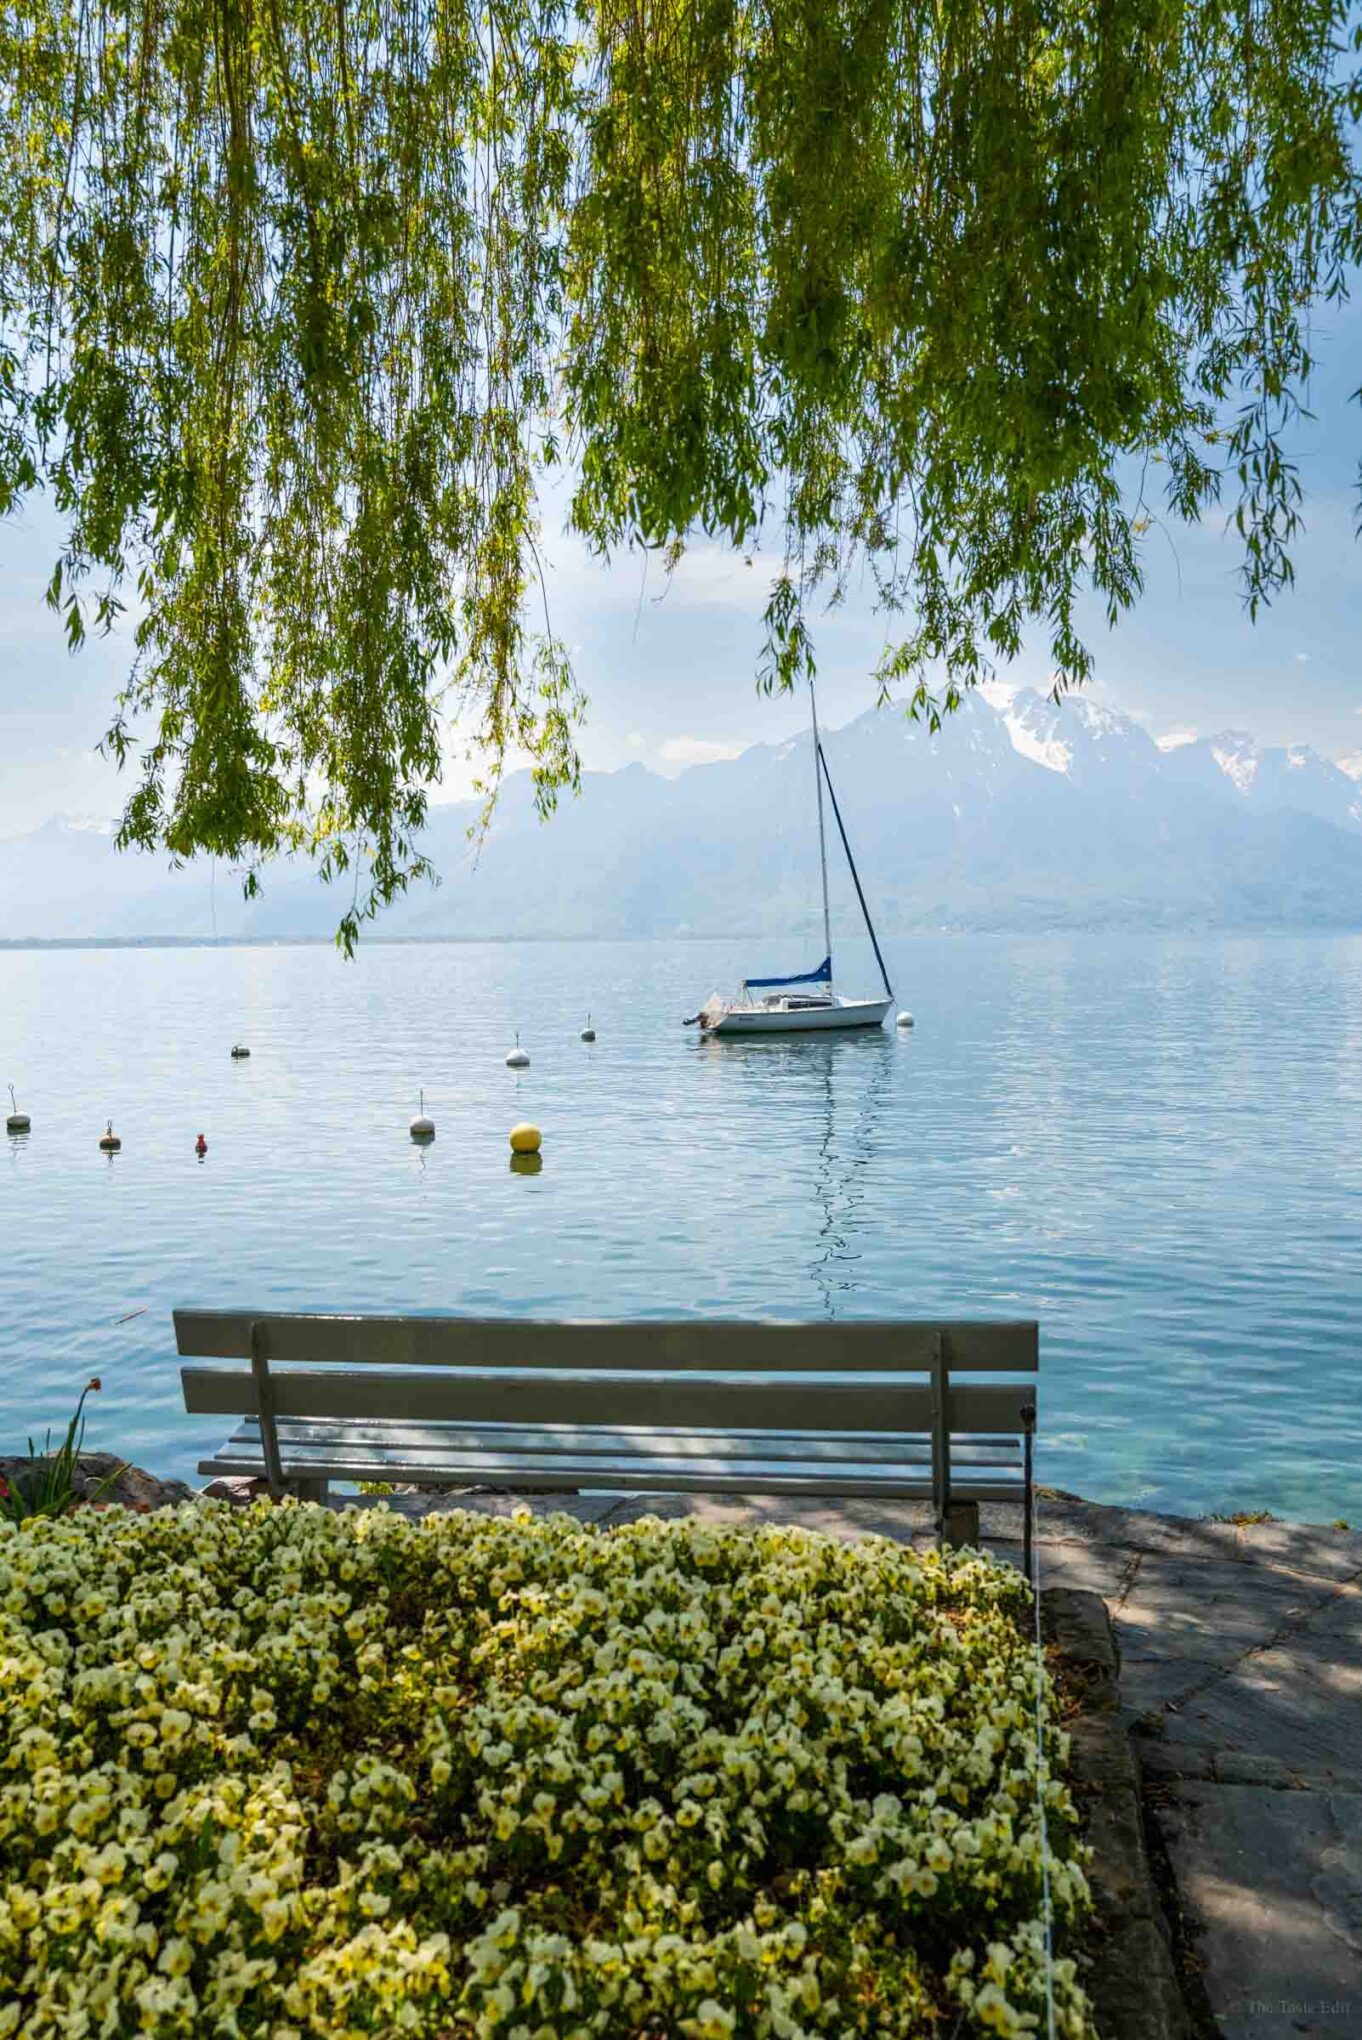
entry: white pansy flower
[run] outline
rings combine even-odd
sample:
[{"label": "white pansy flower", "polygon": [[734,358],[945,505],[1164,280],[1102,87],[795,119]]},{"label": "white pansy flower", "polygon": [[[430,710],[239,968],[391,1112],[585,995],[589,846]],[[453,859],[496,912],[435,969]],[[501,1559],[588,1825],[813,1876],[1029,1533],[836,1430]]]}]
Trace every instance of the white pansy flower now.
[{"label": "white pansy flower", "polygon": [[[516,2040],[587,2040],[651,2028],[713,2040],[917,2033],[936,2023],[975,2033],[1033,2033],[1044,2004],[1044,1950],[1036,1922],[1041,1855],[1026,1585],[989,1561],[909,1552],[885,1539],[843,1547],[810,1531],[642,1521],[605,1534],[567,1518],[353,1515],[299,1505],[206,1505],[141,1518],[110,1510],[0,1533],[0,1961],[23,1980],[18,2023],[55,2040],[111,2033],[313,2036],[458,2030]],[[1090,1905],[1058,1733],[1048,1743],[1051,1888],[1063,1937]],[[1091,2017],[1063,1945],[1054,1970],[1062,2040],[1088,2040]],[[967,1936],[943,1974],[913,1953]]]}]

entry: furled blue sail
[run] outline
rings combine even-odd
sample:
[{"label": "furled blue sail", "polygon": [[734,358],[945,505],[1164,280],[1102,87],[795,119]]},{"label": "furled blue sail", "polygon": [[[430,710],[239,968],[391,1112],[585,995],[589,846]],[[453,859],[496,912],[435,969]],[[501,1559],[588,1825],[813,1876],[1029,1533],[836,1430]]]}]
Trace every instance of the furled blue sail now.
[{"label": "furled blue sail", "polygon": [[828,956],[815,970],[793,976],[764,979],[744,979],[744,989],[760,989],[777,988],[808,983],[831,983],[831,960]]}]

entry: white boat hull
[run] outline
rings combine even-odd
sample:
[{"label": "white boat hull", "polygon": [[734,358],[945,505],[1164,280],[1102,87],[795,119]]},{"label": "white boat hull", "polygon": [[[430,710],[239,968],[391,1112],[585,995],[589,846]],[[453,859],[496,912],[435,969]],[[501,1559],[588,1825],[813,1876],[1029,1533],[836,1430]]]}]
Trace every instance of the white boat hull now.
[{"label": "white boat hull", "polygon": [[827,1005],[811,1005],[792,1007],[734,1006],[711,1024],[701,1021],[704,1034],[722,1037],[837,1031],[881,1026],[892,1004],[891,998],[866,1000],[836,1000]]}]

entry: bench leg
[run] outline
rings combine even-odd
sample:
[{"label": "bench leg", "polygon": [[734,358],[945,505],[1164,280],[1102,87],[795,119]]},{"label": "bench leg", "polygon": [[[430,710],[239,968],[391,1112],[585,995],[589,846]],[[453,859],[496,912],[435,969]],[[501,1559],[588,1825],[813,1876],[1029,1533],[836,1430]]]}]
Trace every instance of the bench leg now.
[{"label": "bench leg", "polygon": [[325,1502],[328,1495],[329,1482],[323,1478],[292,1478],[287,1480],[288,1491],[300,1501]]},{"label": "bench leg", "polygon": [[951,1500],[946,1509],[941,1526],[941,1541],[948,1548],[979,1547],[979,1506],[977,1502]]}]

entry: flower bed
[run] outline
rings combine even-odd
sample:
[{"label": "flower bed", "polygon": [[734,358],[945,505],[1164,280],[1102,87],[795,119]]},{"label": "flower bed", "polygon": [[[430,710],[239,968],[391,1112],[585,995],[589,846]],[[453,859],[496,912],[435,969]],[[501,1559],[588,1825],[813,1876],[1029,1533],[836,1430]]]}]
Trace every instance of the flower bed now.
[{"label": "flower bed", "polygon": [[[97,1510],[0,1531],[0,2035],[440,2036],[438,2040],[838,2035],[1045,2031],[1045,1996],[1029,1599],[1019,1576],[974,1555],[924,1555],[879,1539],[848,1547],[812,1532],[644,1522],[602,1533],[565,1518],[514,1520],[204,1504],[142,1517]],[[1071,1799],[1054,1779],[1046,1787],[1056,1931],[1070,1945],[1088,1907]],[[1073,2040],[1091,2029],[1071,1959],[1055,1965],[1059,2031]]]}]

